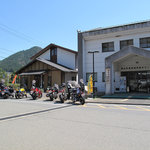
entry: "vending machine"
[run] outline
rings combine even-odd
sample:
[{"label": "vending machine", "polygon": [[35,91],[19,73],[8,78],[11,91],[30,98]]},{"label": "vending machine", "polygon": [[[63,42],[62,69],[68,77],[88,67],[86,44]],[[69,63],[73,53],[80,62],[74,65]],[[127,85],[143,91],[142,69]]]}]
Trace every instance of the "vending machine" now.
[{"label": "vending machine", "polygon": [[120,92],[126,92],[126,77],[125,76],[121,76],[120,79]]}]

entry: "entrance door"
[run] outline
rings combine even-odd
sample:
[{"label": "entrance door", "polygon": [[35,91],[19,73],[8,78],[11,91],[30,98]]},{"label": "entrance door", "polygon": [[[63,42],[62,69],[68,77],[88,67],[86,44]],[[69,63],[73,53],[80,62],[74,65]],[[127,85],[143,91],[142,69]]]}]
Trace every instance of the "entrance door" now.
[{"label": "entrance door", "polygon": [[138,72],[134,71],[135,72],[123,72],[122,71],[121,76],[126,76],[127,82],[127,87],[129,87],[129,91],[132,92],[149,92],[150,88],[150,72],[148,71],[142,71]]}]

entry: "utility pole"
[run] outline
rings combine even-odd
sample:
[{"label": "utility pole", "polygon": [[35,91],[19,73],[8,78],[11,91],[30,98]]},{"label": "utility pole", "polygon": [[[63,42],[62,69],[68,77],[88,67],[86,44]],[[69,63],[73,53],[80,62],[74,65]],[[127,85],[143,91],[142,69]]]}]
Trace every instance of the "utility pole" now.
[{"label": "utility pole", "polygon": [[93,74],[92,72],[93,76],[93,98],[95,98],[95,80],[94,73],[95,75],[94,64],[94,55],[95,53],[99,53],[99,51],[90,51],[87,53],[93,54]]}]

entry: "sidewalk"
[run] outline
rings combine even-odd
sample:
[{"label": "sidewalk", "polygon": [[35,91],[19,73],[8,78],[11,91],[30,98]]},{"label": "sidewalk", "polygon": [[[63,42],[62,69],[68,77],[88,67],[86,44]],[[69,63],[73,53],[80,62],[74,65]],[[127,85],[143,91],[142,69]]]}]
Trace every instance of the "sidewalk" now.
[{"label": "sidewalk", "polygon": [[145,105],[150,106],[150,99],[131,99],[125,98],[127,99],[115,98],[117,99],[113,98],[93,98],[95,99],[91,98],[87,98],[89,99],[86,99],[86,103],[94,103],[109,104],[115,104],[130,105]]}]

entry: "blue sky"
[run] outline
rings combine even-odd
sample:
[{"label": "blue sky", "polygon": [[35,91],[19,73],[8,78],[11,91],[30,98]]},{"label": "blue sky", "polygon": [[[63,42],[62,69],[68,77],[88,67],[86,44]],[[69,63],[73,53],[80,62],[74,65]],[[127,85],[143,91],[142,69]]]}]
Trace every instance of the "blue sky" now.
[{"label": "blue sky", "polygon": [[21,50],[25,50],[34,46],[39,46],[43,48],[47,46],[48,44],[53,43],[75,50],[77,50],[77,29],[82,31],[89,30],[95,28],[101,27],[105,27],[122,24],[146,20],[150,20],[150,10],[149,8],[150,4],[150,0],[127,0],[123,1],[119,0],[52,0],[0,0],[0,60],[16,52]]}]

